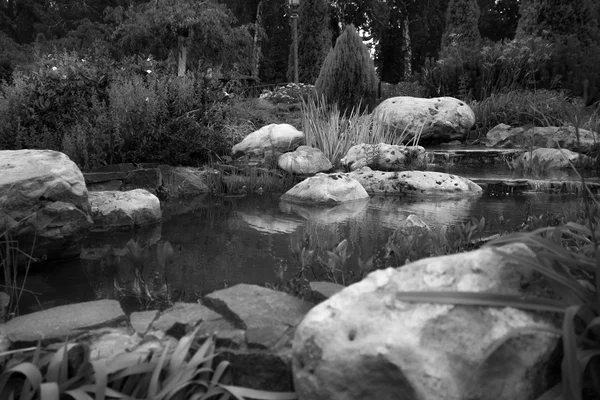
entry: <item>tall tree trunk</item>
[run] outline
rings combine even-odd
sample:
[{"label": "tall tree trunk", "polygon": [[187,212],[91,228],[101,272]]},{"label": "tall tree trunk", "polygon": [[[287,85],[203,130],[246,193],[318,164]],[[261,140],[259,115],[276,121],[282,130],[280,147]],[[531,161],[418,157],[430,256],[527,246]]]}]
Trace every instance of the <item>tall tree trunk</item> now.
[{"label": "tall tree trunk", "polygon": [[262,0],[258,4],[257,9],[256,16],[254,37],[253,46],[253,54],[252,77],[258,80],[261,54],[262,36],[261,32],[262,28],[262,4],[263,4]]},{"label": "tall tree trunk", "polygon": [[403,47],[402,51],[403,55],[403,70],[404,74],[403,78],[405,79],[409,78],[412,74],[412,56],[411,41],[409,29],[409,22],[408,13],[405,13],[402,24],[402,39]]},{"label": "tall tree trunk", "polygon": [[180,35],[178,37],[178,77],[185,76],[186,72],[187,59],[188,47],[188,38]]}]

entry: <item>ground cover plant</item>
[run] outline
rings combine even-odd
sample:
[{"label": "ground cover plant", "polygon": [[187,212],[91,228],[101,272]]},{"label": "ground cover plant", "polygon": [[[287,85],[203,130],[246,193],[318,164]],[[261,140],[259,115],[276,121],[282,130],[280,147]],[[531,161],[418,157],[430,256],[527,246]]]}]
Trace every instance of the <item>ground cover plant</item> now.
[{"label": "ground cover plant", "polygon": [[243,388],[231,385],[230,363],[224,360],[217,362],[216,342],[213,337],[197,338],[197,328],[180,339],[172,351],[168,340],[161,352],[144,351],[140,350],[118,354],[107,360],[90,361],[90,348],[84,343],[66,343],[56,351],[48,351],[39,345],[33,349],[33,355],[25,357],[21,354],[9,361],[6,369],[0,376],[0,399],[32,399],[47,400],[72,399],[76,400],[99,399],[120,399],[129,398],[154,400],[165,399],[242,399],[247,398],[271,400],[296,399],[295,393],[269,392]]}]

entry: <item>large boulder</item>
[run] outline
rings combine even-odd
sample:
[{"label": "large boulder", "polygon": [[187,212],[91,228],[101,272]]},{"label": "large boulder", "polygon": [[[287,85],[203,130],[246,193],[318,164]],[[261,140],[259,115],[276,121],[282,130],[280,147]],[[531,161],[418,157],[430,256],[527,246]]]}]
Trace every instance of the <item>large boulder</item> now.
[{"label": "large boulder", "polygon": [[94,221],[93,231],[103,231],[116,229],[121,230],[125,230],[160,222],[162,215],[159,198],[144,189],[136,189],[129,191],[122,192],[118,191],[90,192],[90,202],[92,209],[92,214]]},{"label": "large boulder", "polygon": [[394,400],[401,398],[407,400],[531,400],[554,383],[550,374],[556,367],[553,357],[560,336],[551,332],[559,329],[560,319],[543,314],[506,307],[469,306],[402,301],[402,291],[448,291],[513,294],[519,296],[548,296],[544,280],[536,278],[532,271],[509,255],[533,260],[535,256],[524,244],[513,244],[494,249],[484,248],[471,252],[425,259],[394,269],[377,270],[358,283],[351,285],[312,309],[297,328],[293,344],[292,363],[296,393],[300,400],[361,400],[365,399]]},{"label": "large boulder", "polygon": [[346,154],[341,160],[341,165],[352,171],[367,166],[375,170],[394,171],[398,171],[420,169],[425,169],[427,162],[427,157],[425,149],[421,146],[414,146],[392,145],[384,143],[374,144],[366,144],[362,143],[351,147]]},{"label": "large boulder", "polygon": [[385,126],[396,130],[398,135],[406,130],[408,140],[421,133],[420,143],[435,142],[449,142],[455,140],[463,141],[475,123],[475,115],[472,109],[464,102],[453,97],[425,98],[418,98],[406,96],[387,98],[374,109],[376,119],[382,122]]},{"label": "large boulder", "polygon": [[493,147],[504,148],[559,148],[566,149],[581,153],[587,153],[592,151],[600,142],[600,135],[595,132],[583,129],[579,129],[579,142],[577,136],[577,130],[572,126],[550,127],[534,127],[524,130],[521,128],[509,128],[502,124],[493,128],[486,136],[486,144]]},{"label": "large boulder", "polygon": [[576,167],[583,167],[591,165],[594,162],[592,158],[567,149],[547,148],[539,148],[531,151],[523,152],[512,161],[512,164],[515,169],[528,169],[530,168],[539,172],[544,172],[545,170],[570,168],[572,165]]},{"label": "large boulder", "polygon": [[233,146],[232,150],[232,154],[236,156],[243,154],[260,157],[270,154],[280,154],[295,150],[304,140],[304,134],[291,125],[287,124],[271,124],[261,128],[245,137],[241,142]]},{"label": "large boulder", "polygon": [[77,165],[62,153],[49,150],[19,150],[17,151],[0,151],[0,233],[6,232],[13,238],[19,241],[20,248],[29,253],[34,242],[33,256],[38,257],[59,258],[77,256],[81,250],[81,241],[92,225],[87,190],[83,176]]},{"label": "large boulder", "polygon": [[470,180],[462,177],[441,172],[427,171],[414,171],[390,172],[374,171],[368,167],[367,167],[348,173],[348,177],[355,179],[364,187],[369,194],[400,195],[413,195],[417,196],[428,195],[455,195],[478,194],[482,192],[482,188]]},{"label": "large boulder", "polygon": [[333,167],[329,159],[325,156],[321,150],[308,146],[300,146],[295,151],[285,153],[280,156],[279,155],[278,164],[280,168],[290,173],[302,175],[310,175],[331,170]]},{"label": "large boulder", "polygon": [[324,204],[333,204],[359,200],[369,198],[368,194],[358,181],[344,174],[337,173],[331,174],[318,173],[316,176],[310,177],[299,183],[283,195],[280,200],[293,203]]}]

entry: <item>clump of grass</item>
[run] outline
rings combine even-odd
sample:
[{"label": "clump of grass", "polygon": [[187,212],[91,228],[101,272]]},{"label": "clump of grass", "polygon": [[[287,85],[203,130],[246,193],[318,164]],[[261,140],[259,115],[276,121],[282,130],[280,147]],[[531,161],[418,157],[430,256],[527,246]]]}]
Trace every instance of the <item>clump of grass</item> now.
[{"label": "clump of grass", "polygon": [[[305,136],[306,145],[320,149],[336,168],[340,166],[340,161],[352,146],[359,144],[377,144],[381,143],[394,144],[401,144],[408,139],[407,128],[400,132],[383,123],[384,119],[374,113],[361,112],[360,105],[354,108],[348,114],[343,114],[336,105],[329,105],[321,98],[316,100],[312,99],[302,103],[302,129]],[[412,138],[413,145],[417,145],[420,134]]]},{"label": "clump of grass", "polygon": [[19,398],[26,399],[57,400],[67,398],[87,400],[96,399],[146,399],[150,400],[225,399],[234,398],[240,400],[246,397],[257,399],[284,400],[297,398],[294,393],[280,392],[269,392],[232,386],[231,381],[230,364],[226,361],[215,362],[216,352],[216,343],[213,337],[205,338],[201,344],[197,329],[180,339],[172,352],[168,340],[161,354],[146,350],[138,350],[127,353],[120,353],[107,360],[90,361],[90,348],[84,343],[67,343],[53,354],[49,354],[38,344],[30,360],[20,362],[9,368],[0,375],[0,398],[5,399]]}]

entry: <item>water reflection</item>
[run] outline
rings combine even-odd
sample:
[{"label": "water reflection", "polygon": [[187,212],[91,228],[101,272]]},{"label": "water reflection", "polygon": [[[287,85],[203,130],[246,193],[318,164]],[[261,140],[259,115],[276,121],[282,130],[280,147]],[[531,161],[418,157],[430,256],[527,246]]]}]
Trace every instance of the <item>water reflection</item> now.
[{"label": "water reflection", "polygon": [[[41,267],[29,275],[26,288],[36,291],[42,307],[98,298],[123,298],[124,293],[144,291],[143,282],[156,298],[161,291],[167,290],[165,301],[194,301],[201,295],[242,282],[262,285],[295,276],[301,263],[292,250],[292,243],[303,243],[325,258],[325,250],[330,250],[344,239],[348,240],[348,250],[351,255],[347,263],[348,270],[357,274],[359,256],[363,261],[372,256],[379,257],[383,252],[387,239],[400,222],[411,214],[415,214],[432,226],[443,224],[450,225],[466,221],[473,217],[487,219],[486,232],[492,233],[512,230],[523,222],[528,214],[538,215],[548,211],[558,213],[578,210],[580,206],[578,198],[565,195],[532,193],[497,197],[486,195],[461,199],[373,197],[367,201],[347,204],[327,208],[300,206],[280,202],[277,196],[260,196],[249,198],[219,198],[207,196],[203,198],[169,204],[165,208],[163,225],[132,233],[94,234],[88,237],[81,259]],[[157,257],[159,247],[168,241],[174,252],[167,265],[161,265]],[[23,304],[21,312],[28,312],[40,307],[31,298]],[[129,299],[128,310],[145,307],[140,299]],[[140,247],[140,258],[131,257],[131,240]]]}]

